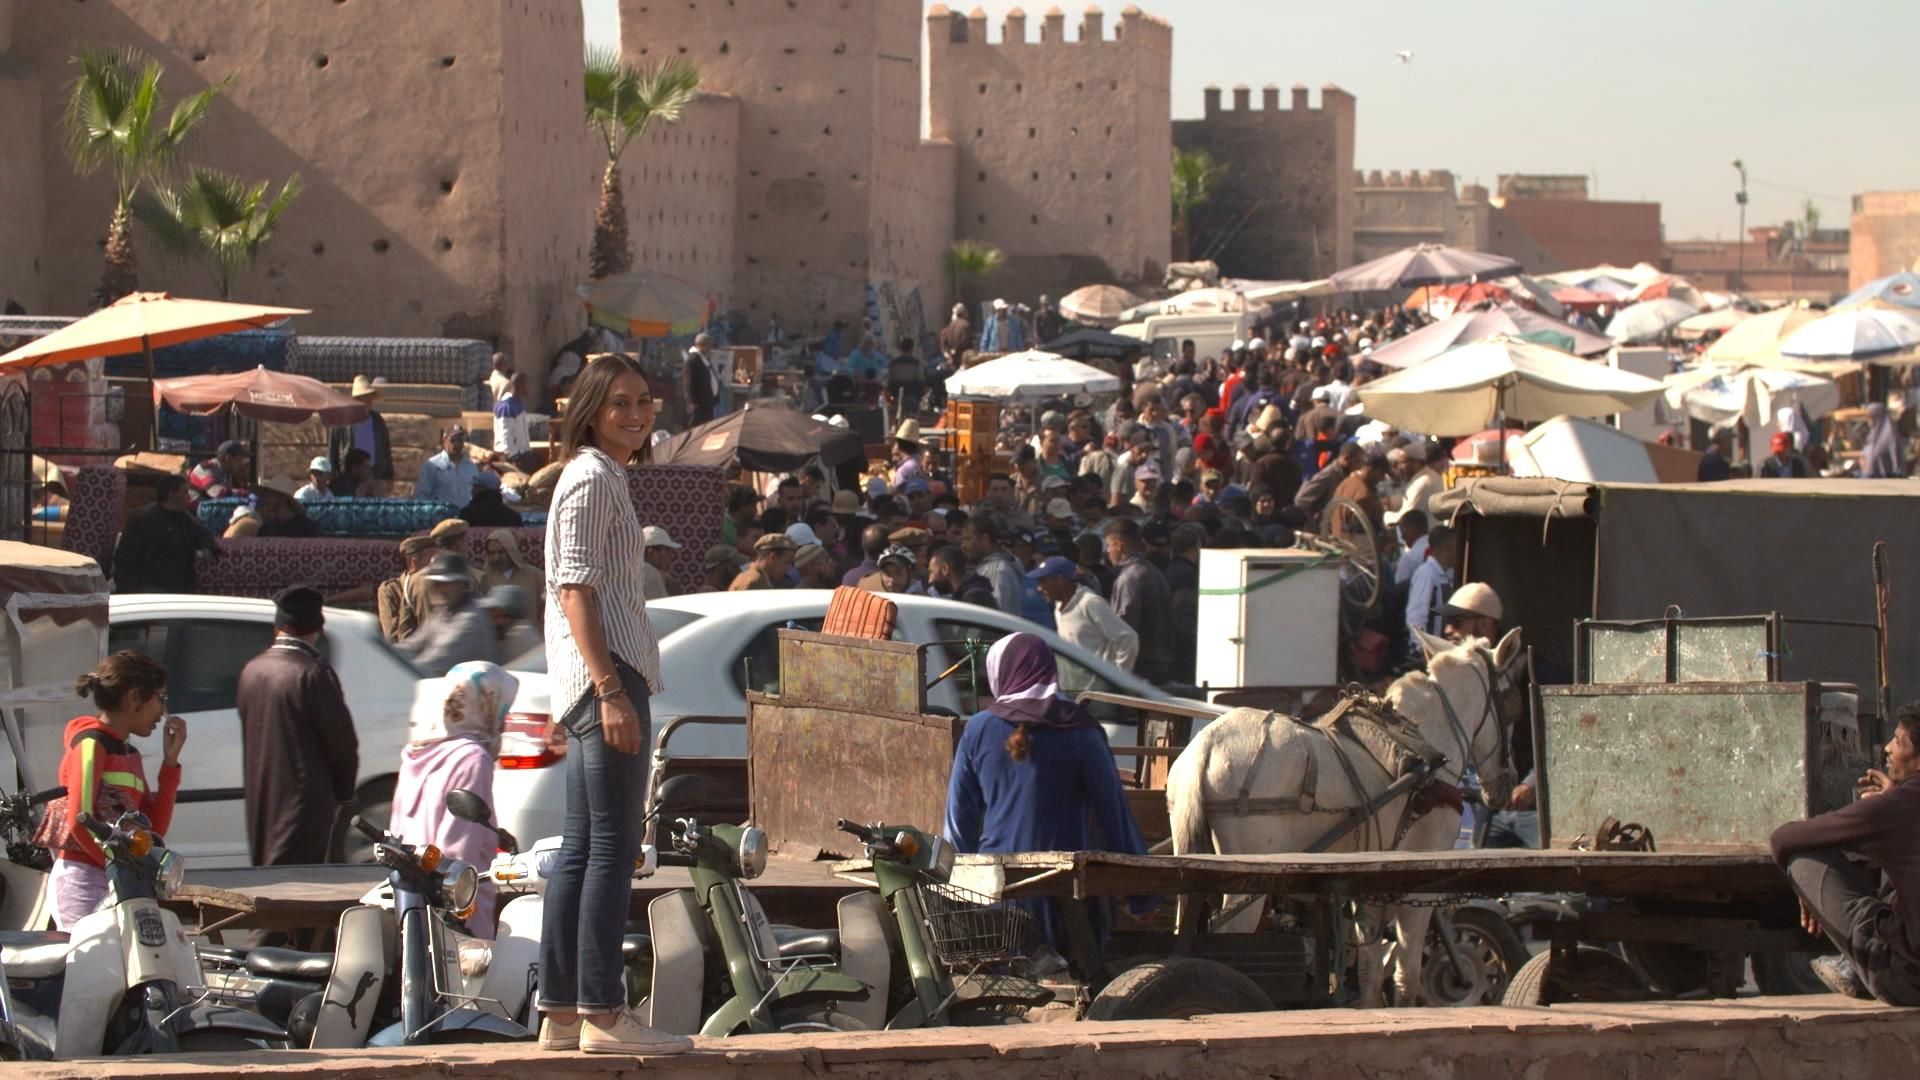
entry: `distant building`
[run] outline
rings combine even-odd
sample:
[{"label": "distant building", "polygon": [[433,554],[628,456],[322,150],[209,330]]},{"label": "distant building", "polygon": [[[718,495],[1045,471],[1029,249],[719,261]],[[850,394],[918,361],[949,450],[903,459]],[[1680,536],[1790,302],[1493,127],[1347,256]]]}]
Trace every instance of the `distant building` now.
[{"label": "distant building", "polygon": [[1835,299],[1848,289],[1850,235],[1846,229],[1819,229],[1806,236],[1804,230],[1772,225],[1750,227],[1746,243],[1718,240],[1669,241],[1661,267],[1688,279],[1698,287],[1718,291],[1735,291],[1761,299]]},{"label": "distant building", "polygon": [[1493,203],[1512,226],[1525,231],[1546,253],[1559,270],[1606,264],[1630,266],[1643,262],[1657,265],[1663,254],[1661,208],[1659,203],[1597,200],[1590,198],[1586,176],[1516,174],[1499,176]]},{"label": "distant building", "polygon": [[1353,173],[1355,208],[1353,261],[1363,262],[1418,243],[1443,244],[1507,256],[1517,261],[1525,272],[1539,273],[1561,268],[1533,238],[1491,203],[1485,186],[1474,184],[1462,185],[1456,193],[1454,176],[1446,170],[1371,171]]},{"label": "distant building", "polygon": [[1849,280],[1851,288],[1908,268],[1920,269],[1920,190],[1859,193],[1853,197],[1850,242]]},{"label": "distant building", "polygon": [[1322,87],[1320,107],[1311,107],[1306,85],[1294,84],[1285,109],[1277,85],[1263,89],[1261,108],[1253,108],[1249,87],[1235,87],[1232,109],[1223,108],[1220,87],[1205,88],[1203,118],[1173,122],[1173,143],[1182,150],[1205,150],[1228,169],[1218,192],[1193,215],[1192,258],[1213,258],[1231,276],[1273,279],[1319,279],[1354,262],[1355,195],[1350,183],[1354,159],[1356,102],[1353,95],[1331,84]]}]

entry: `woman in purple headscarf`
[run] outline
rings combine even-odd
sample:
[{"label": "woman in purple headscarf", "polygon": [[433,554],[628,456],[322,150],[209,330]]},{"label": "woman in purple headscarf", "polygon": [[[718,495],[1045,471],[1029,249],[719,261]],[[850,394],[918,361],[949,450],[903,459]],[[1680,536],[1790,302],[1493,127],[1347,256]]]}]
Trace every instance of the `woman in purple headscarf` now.
[{"label": "woman in purple headscarf", "polygon": [[[1125,799],[1104,729],[1084,708],[1062,696],[1054,654],[1041,638],[1021,631],[1001,639],[989,650],[986,665],[992,703],[969,719],[958,748],[950,782],[944,837],[963,853],[1099,850],[1143,855],[1147,848]],[[1024,901],[1039,921],[1046,941],[1057,946],[1065,942],[1064,923],[1056,901]],[[1095,909],[1095,931],[1101,932],[1104,913]]]}]

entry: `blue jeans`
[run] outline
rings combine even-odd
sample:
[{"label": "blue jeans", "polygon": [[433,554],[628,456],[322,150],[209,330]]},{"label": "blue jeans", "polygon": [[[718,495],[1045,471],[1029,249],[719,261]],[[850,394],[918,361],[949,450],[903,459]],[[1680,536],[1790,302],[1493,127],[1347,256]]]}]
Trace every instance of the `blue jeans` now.
[{"label": "blue jeans", "polygon": [[591,691],[562,721],[569,731],[566,764],[567,790],[563,842],[553,864],[545,895],[540,949],[539,1008],[550,1011],[617,1012],[627,1007],[622,946],[630,908],[633,868],[641,850],[649,765],[650,720],[647,685],[632,669],[621,665],[621,678],[640,721],[641,752],[628,755],[608,748],[597,722],[580,735],[581,721],[590,714],[597,721],[601,705]]}]

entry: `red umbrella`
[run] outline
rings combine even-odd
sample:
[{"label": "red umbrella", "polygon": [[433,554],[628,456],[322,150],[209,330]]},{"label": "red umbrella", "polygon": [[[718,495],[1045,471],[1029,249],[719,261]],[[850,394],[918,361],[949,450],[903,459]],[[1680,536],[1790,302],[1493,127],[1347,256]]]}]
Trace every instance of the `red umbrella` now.
[{"label": "red umbrella", "polygon": [[158,379],[152,383],[156,407],[163,402],[179,412],[200,415],[215,413],[229,406],[253,420],[295,423],[317,414],[328,427],[355,424],[366,418],[369,406],[310,377],[272,371],[260,366],[252,371]]},{"label": "red umbrella", "polygon": [[1485,302],[1501,303],[1513,298],[1512,292],[1503,286],[1482,282],[1474,282],[1441,287],[1429,286],[1416,290],[1403,305],[1409,309],[1427,307],[1434,301],[1445,299],[1453,302],[1455,310],[1472,307]]}]

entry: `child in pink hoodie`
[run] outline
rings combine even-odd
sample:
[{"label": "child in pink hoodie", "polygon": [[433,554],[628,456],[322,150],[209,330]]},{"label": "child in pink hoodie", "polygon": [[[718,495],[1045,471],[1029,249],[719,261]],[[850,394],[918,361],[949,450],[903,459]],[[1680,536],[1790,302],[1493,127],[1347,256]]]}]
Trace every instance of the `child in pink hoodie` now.
[{"label": "child in pink hoodie", "polygon": [[[433,844],[448,858],[472,863],[483,874],[498,850],[498,838],[492,828],[456,818],[446,809],[446,794],[460,787],[491,802],[494,767],[504,721],[518,688],[517,680],[497,664],[470,661],[454,666],[445,677],[419,684],[410,731],[394,793],[389,830],[403,842],[416,845]],[[483,875],[474,913],[467,920],[468,932],[475,937],[493,939],[495,888]]]}]

